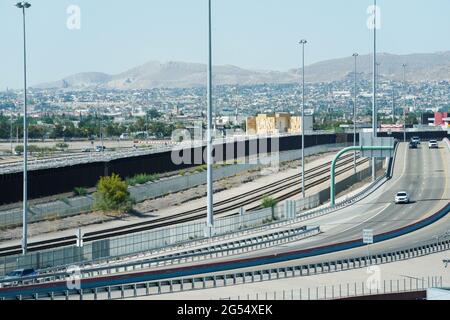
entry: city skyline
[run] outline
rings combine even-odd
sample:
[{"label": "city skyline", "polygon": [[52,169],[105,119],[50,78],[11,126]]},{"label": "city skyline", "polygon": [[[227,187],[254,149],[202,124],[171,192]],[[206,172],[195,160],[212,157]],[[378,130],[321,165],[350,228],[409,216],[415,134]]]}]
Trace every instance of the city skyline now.
[{"label": "city skyline", "polygon": [[[61,79],[71,74],[93,71],[114,74],[151,60],[168,61],[181,61],[201,63],[206,62],[206,10],[200,0],[187,4],[177,0],[141,2],[130,7],[116,3],[107,7],[101,1],[94,3],[80,1],[65,1],[55,4],[45,1],[34,4],[28,16],[29,68],[30,85]],[[213,5],[214,65],[232,65],[255,70],[275,70],[284,71],[300,66],[300,49],[297,43],[300,38],[309,38],[306,64],[348,56],[355,51],[365,54],[371,53],[371,33],[366,24],[369,17],[367,10],[372,1],[348,1],[345,7],[332,1],[320,1],[314,4],[303,1],[284,1],[281,8],[276,1],[247,1],[239,6],[235,0],[226,2],[215,1]],[[439,0],[431,4],[423,2],[407,7],[407,0],[394,3],[379,1],[382,16],[379,43],[379,51],[397,54],[444,51],[448,48],[442,40],[450,29],[450,22],[445,17],[445,7],[450,8],[450,4]],[[9,44],[0,61],[4,76],[0,77],[0,88],[17,88],[21,85],[20,19],[9,2],[1,2],[0,7],[0,17],[6,26],[0,30],[0,36]],[[66,21],[73,13],[66,13],[70,5],[78,5],[81,11],[80,30],[68,30]],[[305,7],[307,12],[302,20],[302,11]],[[233,17],[234,24],[229,24],[229,17]],[[432,31],[434,37],[427,37]],[[39,19],[45,15],[47,20]]]}]

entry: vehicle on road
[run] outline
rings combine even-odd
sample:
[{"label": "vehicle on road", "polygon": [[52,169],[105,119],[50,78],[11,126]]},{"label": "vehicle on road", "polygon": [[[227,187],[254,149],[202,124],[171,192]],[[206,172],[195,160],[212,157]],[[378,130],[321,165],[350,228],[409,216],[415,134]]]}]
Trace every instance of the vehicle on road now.
[{"label": "vehicle on road", "polygon": [[23,283],[23,278],[28,277],[33,277],[38,275],[38,272],[34,269],[18,269],[9,273],[2,279],[1,280],[3,281],[2,284],[3,287],[8,287]]},{"label": "vehicle on road", "polygon": [[105,146],[101,147],[103,146],[96,146],[96,152],[101,152],[106,150],[106,147]]},{"label": "vehicle on road", "polygon": [[420,137],[414,136],[416,137],[412,137],[411,140],[411,142],[414,142],[418,144],[419,146],[421,143]]},{"label": "vehicle on road", "polygon": [[402,192],[398,192],[395,197],[395,203],[398,204],[408,204],[410,202],[410,198],[407,192],[403,191]]},{"label": "vehicle on road", "polygon": [[411,141],[409,145],[409,149],[418,149],[418,144],[415,142]]},{"label": "vehicle on road", "polygon": [[430,140],[429,143],[429,149],[439,149],[439,146],[437,140]]},{"label": "vehicle on road", "polygon": [[121,134],[121,135],[119,139],[122,140],[128,140],[130,139],[130,135],[128,133],[125,133]]}]

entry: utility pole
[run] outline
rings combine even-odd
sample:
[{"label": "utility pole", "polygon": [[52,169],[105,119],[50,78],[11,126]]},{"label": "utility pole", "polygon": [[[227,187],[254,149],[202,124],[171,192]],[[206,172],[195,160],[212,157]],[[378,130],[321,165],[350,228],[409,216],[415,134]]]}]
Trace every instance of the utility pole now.
[{"label": "utility pole", "polygon": [[299,42],[302,46],[302,103],[301,118],[302,150],[302,195],[304,199],[306,197],[305,188],[305,118],[304,120],[305,114],[305,60],[305,45],[307,44],[307,40],[304,39]]},{"label": "utility pole", "polygon": [[32,6],[27,2],[17,2],[16,7],[22,10],[23,20],[23,48],[24,70],[24,102],[23,133],[23,144],[24,148],[23,153],[23,223],[22,246],[22,253],[25,255],[27,252],[27,245],[28,201],[28,180],[27,182],[28,174],[28,135],[27,112],[27,70],[26,47],[26,10]]}]

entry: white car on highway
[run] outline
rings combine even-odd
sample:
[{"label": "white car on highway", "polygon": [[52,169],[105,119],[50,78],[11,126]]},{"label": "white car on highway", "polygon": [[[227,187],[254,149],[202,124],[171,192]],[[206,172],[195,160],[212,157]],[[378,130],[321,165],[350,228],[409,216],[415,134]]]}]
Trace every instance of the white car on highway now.
[{"label": "white car on highway", "polygon": [[430,140],[429,143],[429,149],[439,149],[439,146],[437,140]]},{"label": "white car on highway", "polygon": [[403,192],[398,192],[395,197],[395,203],[398,204],[408,204],[410,202],[410,198],[407,192],[401,191]]}]

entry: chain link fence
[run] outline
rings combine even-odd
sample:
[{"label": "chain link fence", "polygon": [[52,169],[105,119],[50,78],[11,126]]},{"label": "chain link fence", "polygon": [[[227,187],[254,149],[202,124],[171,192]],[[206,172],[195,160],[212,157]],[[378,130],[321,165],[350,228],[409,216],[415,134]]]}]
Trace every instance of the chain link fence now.
[{"label": "chain link fence", "polygon": [[[44,269],[96,261],[118,258],[155,250],[171,246],[178,245],[195,240],[205,238],[205,222],[193,222],[170,227],[123,236],[90,242],[86,244],[81,248],[74,245],[55,249],[46,250],[38,252],[31,252],[25,255],[17,255],[5,257],[0,257],[0,277],[15,269],[24,268]],[[275,219],[279,221],[285,220],[283,205],[280,205],[273,209],[269,208],[247,213],[217,219],[215,223],[215,235],[219,236],[259,227],[269,223]]]}]

